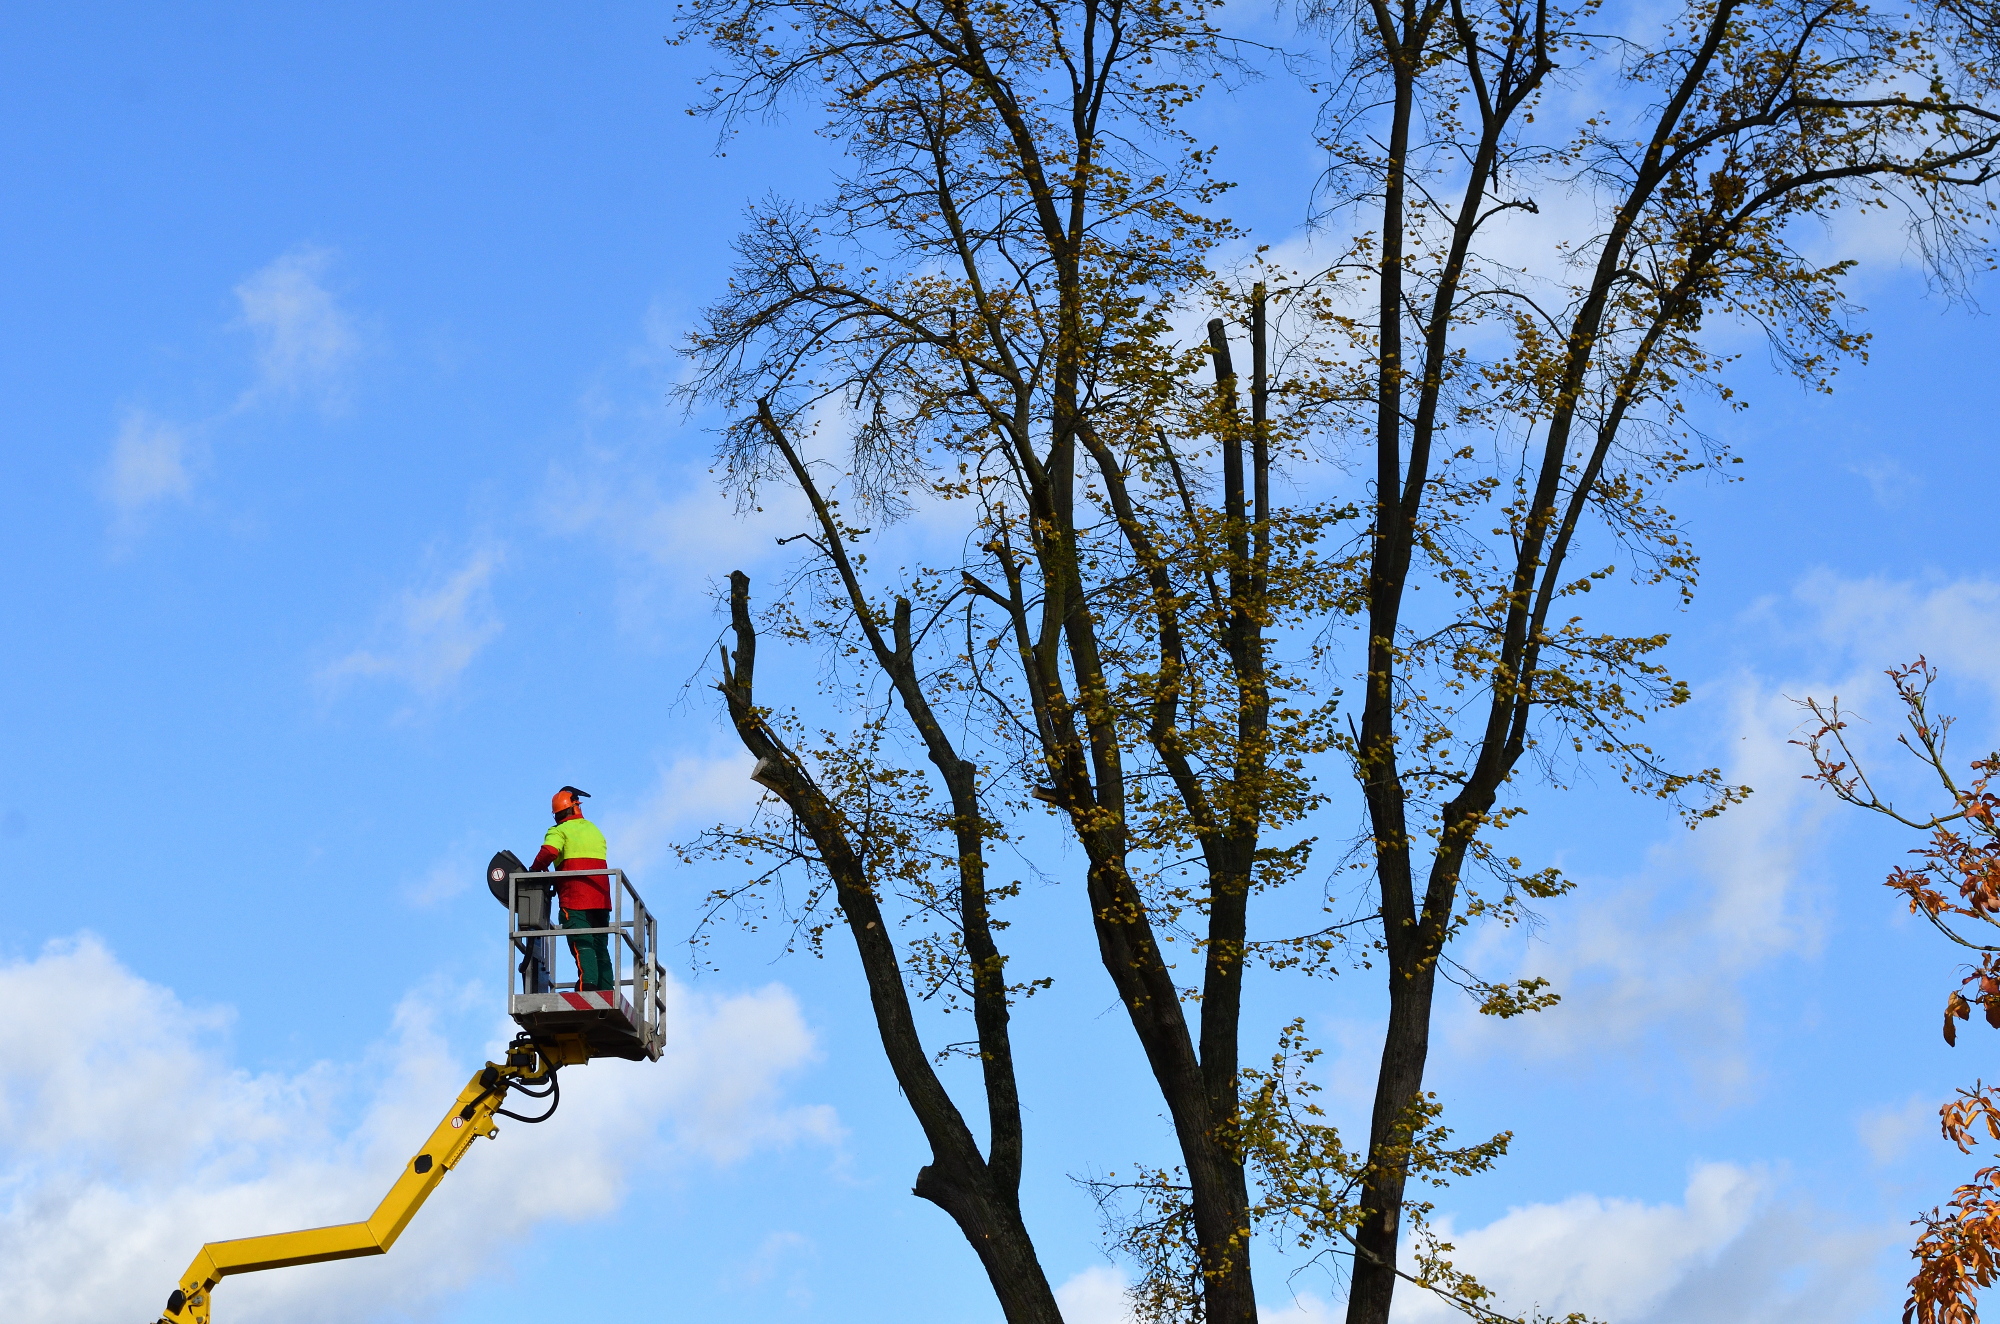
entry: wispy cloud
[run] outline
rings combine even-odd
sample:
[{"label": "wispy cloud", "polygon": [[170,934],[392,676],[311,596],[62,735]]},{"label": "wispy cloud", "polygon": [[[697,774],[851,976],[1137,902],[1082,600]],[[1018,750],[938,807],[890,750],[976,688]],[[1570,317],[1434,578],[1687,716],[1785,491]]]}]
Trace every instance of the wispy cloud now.
[{"label": "wispy cloud", "polygon": [[229,409],[192,422],[171,420],[142,409],[128,410],[114,437],[100,483],[100,493],[114,511],[114,537],[126,540],[143,526],[145,514],[166,502],[191,499],[210,438],[223,434],[229,421],[276,399],[308,398],[325,413],[337,413],[346,406],[352,366],[363,346],[355,320],[322,281],[335,254],[327,248],[301,247],[278,257],[235,286],[241,324],[253,336],[255,377]]},{"label": "wispy cloud", "polygon": [[[0,965],[0,993],[20,1019],[0,1065],[0,1246],[15,1313],[46,1324],[80,1324],[155,1309],[202,1241],[364,1218],[489,1045],[453,1046],[435,1021],[438,1007],[463,1002],[466,991],[430,988],[399,1007],[392,1030],[358,1062],[320,1064],[294,1075],[239,1070],[216,1040],[229,1014],[186,1007],[171,990],[139,979],[94,938],[53,944],[35,959]],[[786,1102],[786,1083],[817,1051],[794,998],[780,986],[727,997],[698,997],[670,982],[669,1044],[660,1064],[618,1064],[565,1075],[562,1107],[570,1126],[510,1127],[499,1142],[478,1142],[388,1258],[311,1266],[233,1279],[223,1288],[232,1319],[348,1320],[358,1298],[389,1314],[420,1313],[496,1269],[495,1257],[545,1224],[599,1218],[620,1206],[632,1178],[652,1166],[728,1165],[759,1151],[840,1138],[831,1108]]]},{"label": "wispy cloud", "polygon": [[661,768],[654,788],[630,808],[606,810],[604,822],[626,867],[640,870],[669,858],[675,838],[715,822],[746,817],[761,792],[749,779],[753,760],[739,749],[710,755],[683,755]]},{"label": "wispy cloud", "polygon": [[[1913,765],[1891,743],[1898,727],[1881,669],[1925,652],[1943,667],[1947,680],[2000,702],[2000,585],[1983,579],[1925,582],[1815,574],[1753,609],[1745,626],[1763,632],[1766,657],[1791,657],[1786,672],[1773,676],[1743,671],[1722,678],[1697,699],[1695,717],[1716,733],[1719,759],[1729,779],[1755,788],[1751,798],[1691,834],[1676,830],[1649,850],[1641,867],[1628,877],[1581,878],[1578,896],[1553,906],[1548,943],[1527,943],[1518,973],[1550,977],[1565,999],[1551,1010],[1504,1025],[1461,1011],[1453,1031],[1462,1041],[1500,1051],[1585,1057],[1663,1040],[1674,1045],[1711,1103],[1754,1086],[1755,1069],[1744,1048],[1749,980],[1781,959],[1812,954],[1822,938],[1823,916],[1800,880],[1822,847],[1837,802],[1803,777],[1809,765],[1795,744],[1803,715],[1794,700],[1806,695],[1833,697],[1890,720],[1879,726],[1858,724],[1848,733],[1863,750],[1876,752],[1878,785],[1919,796],[1927,789],[1910,781]],[[1489,932],[1471,949],[1473,963],[1506,962],[1503,951],[1520,938]]]},{"label": "wispy cloud", "polygon": [[552,466],[543,487],[542,518],[547,528],[557,535],[591,539],[610,552],[618,568],[615,596],[621,627],[639,634],[658,629],[658,622],[698,601],[705,589],[735,568],[754,570],[775,551],[774,534],[796,532],[803,505],[789,485],[773,487],[756,511],[740,512],[703,467],[681,463],[667,468],[664,482],[641,452],[629,453],[586,448],[571,462]]},{"label": "wispy cloud", "polygon": [[192,486],[193,444],[186,429],[138,409],[127,413],[114,440],[102,484],[102,493],[115,509],[121,524],[128,528],[147,509],[163,501],[188,499]]},{"label": "wispy cloud", "polygon": [[1865,1111],[1856,1120],[1856,1132],[1877,1167],[1886,1167],[1902,1158],[1920,1137],[1934,1136],[1938,1123],[1939,1106],[1936,1100],[1913,1095],[1899,1105],[1879,1107]]},{"label": "wispy cloud", "polygon": [[[1680,1201],[1657,1203],[1580,1192],[1561,1201],[1520,1206],[1482,1227],[1461,1228],[1447,1215],[1434,1228],[1455,1249],[1450,1258],[1496,1294],[1495,1309],[1560,1317],[1570,1312],[1632,1324],[1769,1324],[1806,1318],[1840,1324],[1879,1318],[1884,1302],[1875,1263],[1903,1235],[1900,1226],[1837,1224],[1779,1197],[1777,1181],[1763,1168],[1709,1162],[1692,1170]],[[1092,1266],[1055,1288],[1069,1324],[1132,1324],[1127,1272],[1120,1266]],[[1262,1291],[1258,1314],[1262,1324],[1333,1324],[1346,1313],[1339,1303],[1275,1273],[1271,1282],[1292,1285]],[[1445,1324],[1465,1317],[1438,1297],[1399,1283],[1391,1317],[1395,1324]],[[1265,1258],[1266,1270],[1282,1268],[1282,1257]]]},{"label": "wispy cloud", "polygon": [[[639,635],[658,634],[662,621],[684,613],[732,569],[756,570],[780,551],[775,538],[798,532],[809,511],[789,480],[766,484],[754,505],[746,509],[719,482],[710,460],[712,416],[691,424],[661,398],[692,369],[679,352],[686,327],[685,315],[655,300],[643,315],[637,339],[616,359],[607,361],[577,399],[572,441],[540,486],[539,520],[551,534],[596,543],[617,567],[614,590],[620,628]],[[829,417],[841,408],[836,401],[821,409]]]},{"label": "wispy cloud", "polygon": [[[1511,1312],[1535,1307],[1555,1317],[1573,1311],[1634,1324],[1745,1324],[1812,1319],[1830,1322],[1876,1318],[1886,1304],[1873,1274],[1876,1258],[1900,1236],[1899,1227],[1832,1227],[1809,1211],[1777,1202],[1769,1173],[1728,1163],[1708,1163],[1692,1171],[1680,1204],[1659,1204],[1580,1193],[1558,1203],[1521,1206],[1482,1228],[1460,1230],[1441,1219],[1437,1231],[1457,1248],[1453,1262],[1475,1274]],[[1400,1324],[1463,1319],[1435,1297],[1399,1289],[1394,1319]]]},{"label": "wispy cloud", "polygon": [[2000,581],[1984,577],[1918,579],[1877,576],[1855,579],[1820,570],[1803,578],[1787,598],[1773,598],[1762,604],[1761,617],[1782,641],[1816,648],[1831,666],[1843,663],[1879,682],[1881,670],[1924,653],[1944,668],[1950,681],[1982,685],[1993,699],[2000,700]]},{"label": "wispy cloud", "polygon": [[1924,488],[1924,478],[1891,457],[1879,457],[1848,465],[1847,471],[1865,480],[1876,504],[1886,510],[1899,511],[1908,507]]},{"label": "wispy cloud", "polygon": [[1816,837],[1811,828],[1833,808],[1798,775],[1798,751],[1789,745],[1799,714],[1787,697],[1744,675],[1713,702],[1736,741],[1723,767],[1729,779],[1755,788],[1751,798],[1690,835],[1680,831],[1653,850],[1635,878],[1585,881],[1584,894],[1546,949],[1536,945],[1527,963],[1562,989],[1563,1004],[1503,1031],[1484,1021],[1486,1034],[1545,1051],[1590,1054],[1668,1034],[1696,1049],[1687,1059],[1714,1099],[1750,1085],[1750,1068],[1739,1048],[1746,1021],[1743,980],[1776,958],[1813,951],[1821,935],[1813,916],[1798,906],[1798,873]]},{"label": "wispy cloud", "polygon": [[504,628],[491,600],[490,583],[504,556],[497,546],[476,550],[465,563],[429,586],[402,591],[384,614],[381,643],[352,651],[320,670],[320,683],[333,688],[355,678],[385,678],[400,681],[422,696],[433,697],[450,687],[487,645],[497,638]]},{"label": "wispy cloud", "polygon": [[796,1232],[780,1231],[767,1235],[753,1253],[733,1265],[722,1277],[722,1286],[735,1292],[780,1289],[788,1305],[795,1309],[809,1306],[813,1299],[811,1283],[819,1258],[817,1247],[812,1239]]},{"label": "wispy cloud", "polygon": [[345,404],[348,371],[362,343],[354,322],[321,280],[334,255],[330,249],[306,246],[280,256],[235,287],[244,323],[255,337],[258,381],[243,397],[243,406],[267,395],[312,396],[325,409],[336,410]]},{"label": "wispy cloud", "polygon": [[405,879],[401,891],[403,902],[419,910],[433,909],[471,889],[483,880],[483,866],[491,850],[490,842],[483,844],[475,837],[465,837],[456,841],[423,873]]},{"label": "wispy cloud", "polygon": [[1727,778],[1755,788],[1749,799],[1691,833],[1676,829],[1645,853],[1643,866],[1624,878],[1578,875],[1579,894],[1554,906],[1545,944],[1517,931],[1488,930],[1471,948],[1468,960],[1476,967],[1505,966],[1509,949],[1520,953],[1517,973],[1550,978],[1564,1000],[1555,1008],[1505,1023],[1472,1013],[1469,1003],[1455,1003],[1451,1034],[1466,1048],[1582,1061],[1655,1044],[1679,1049],[1670,1059],[1693,1074],[1704,1099],[1743,1098],[1759,1077],[1743,1042],[1749,1017],[1745,983],[1776,959],[1813,952],[1822,937],[1818,915],[1800,902],[1799,876],[1820,837],[1812,829],[1833,807],[1800,778],[1798,751],[1788,744],[1798,724],[1798,711],[1780,688],[1743,674],[1700,701],[1716,731],[1730,734],[1722,762]]}]

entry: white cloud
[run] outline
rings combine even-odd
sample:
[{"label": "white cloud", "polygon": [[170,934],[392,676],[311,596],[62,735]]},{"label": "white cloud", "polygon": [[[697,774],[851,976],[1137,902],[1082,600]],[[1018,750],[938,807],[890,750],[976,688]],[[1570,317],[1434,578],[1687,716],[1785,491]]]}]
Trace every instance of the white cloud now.
[{"label": "white cloud", "polygon": [[[1723,1163],[1700,1167],[1690,1178],[1682,1205],[1647,1205],[1638,1201],[1579,1194],[1558,1203],[1517,1207],[1486,1227],[1459,1234],[1441,1222],[1440,1235],[1458,1248],[1459,1261],[1518,1310],[1532,1303],[1547,1311],[1581,1310],[1628,1320],[1661,1300],[1677,1281],[1743,1232],[1768,1185],[1763,1175]],[[1449,1307],[1411,1292],[1410,1308],[1400,1313],[1410,1322],[1452,1315]]]},{"label": "white cloud", "polygon": [[279,257],[234,287],[244,321],[255,337],[259,381],[243,399],[246,404],[261,394],[316,395],[323,407],[338,408],[343,402],[346,371],[360,350],[360,340],[353,321],[320,281],[333,256],[330,250],[305,245]]},{"label": "white cloud", "polygon": [[[361,1063],[321,1064],[292,1076],[235,1069],[215,1040],[229,1014],[185,1007],[170,990],[139,979],[88,935],[0,968],[0,995],[13,1010],[8,1053],[0,1059],[0,1261],[10,1265],[10,1304],[20,1318],[55,1324],[140,1316],[157,1309],[202,1240],[364,1219],[479,1060],[447,1043],[435,1022],[439,1007],[457,1010],[482,991],[427,988],[399,1007],[393,1031]],[[544,1128],[503,1124],[499,1141],[477,1143],[387,1257],[245,1275],[222,1286],[231,1321],[348,1320],[357,1298],[400,1312],[434,1301],[484,1276],[540,1223],[594,1219],[617,1209],[635,1172],[663,1163],[731,1163],[757,1150],[840,1135],[831,1108],[784,1104],[783,1080],[815,1057],[812,1038],[791,995],[779,985],[735,997],[700,996],[670,984],[669,1044],[661,1064],[600,1063],[564,1073],[560,1120]],[[559,1162],[567,1176],[561,1184],[537,1179]]]},{"label": "white cloud", "polygon": [[1935,1133],[1938,1127],[1939,1107],[1936,1101],[1913,1095],[1899,1105],[1884,1106],[1867,1110],[1856,1118],[1856,1132],[1878,1167],[1886,1167],[1903,1157],[1919,1137],[1927,1133]]},{"label": "white cloud", "polygon": [[[1954,681],[2000,695],[2000,585],[1984,579],[1926,583],[1872,578],[1851,580],[1820,571],[1804,578],[1791,593],[1759,603],[1746,622],[1767,631],[1766,657],[1793,653],[1789,676],[1779,679],[1738,672],[1698,696],[1694,719],[1719,733],[1719,759],[1729,779],[1755,788],[1749,800],[1690,833],[1676,830],[1652,848],[1637,875],[1622,879],[1581,879],[1577,896],[1552,906],[1548,941],[1527,944],[1518,972],[1550,977],[1565,1000],[1551,1010],[1503,1025],[1461,1011],[1455,1032],[1464,1039],[1511,1052],[1594,1054],[1666,1035],[1678,1042],[1711,1103],[1748,1087],[1753,1071],[1739,1044],[1747,1013],[1742,988],[1747,978],[1781,958],[1812,954],[1822,938],[1821,904],[1798,886],[1801,872],[1822,848],[1839,803],[1803,776],[1810,764],[1795,744],[1803,717],[1795,698],[1841,699],[1881,721],[1849,731],[1873,762],[1878,785],[1929,802],[1937,794],[1914,777],[1914,764],[1891,744],[1901,721],[1882,669],[1925,652]],[[1471,947],[1474,968],[1507,963],[1501,949],[1518,938],[1489,932]],[[1961,737],[1983,751],[1991,742],[1968,734]]]},{"label": "white cloud", "polygon": [[1259,1304],[1259,1324],[1339,1324],[1346,1316],[1345,1307],[1328,1301],[1311,1292],[1297,1292],[1282,1306],[1272,1308]]},{"label": "white cloud", "polygon": [[469,839],[462,839],[454,843],[445,854],[420,876],[407,880],[402,891],[403,901],[417,909],[432,909],[470,889],[475,881],[483,878],[485,850]]},{"label": "white cloud", "polygon": [[192,425],[172,422],[136,409],[127,413],[114,441],[101,484],[102,494],[118,513],[116,532],[127,535],[137,531],[140,513],[166,500],[187,500],[191,494],[205,436],[232,414],[239,414],[272,397],[312,396],[324,411],[335,412],[344,405],[348,370],[362,346],[354,321],[320,281],[333,255],[329,250],[307,246],[278,257],[234,287],[242,322],[255,337],[256,382],[242,393],[232,410]]},{"label": "white cloud", "polygon": [[686,614],[687,602],[735,569],[752,569],[775,548],[774,536],[794,532],[801,526],[791,516],[804,507],[789,483],[769,485],[763,509],[739,513],[734,502],[704,469],[676,466],[678,476],[663,486],[646,463],[621,454],[587,450],[570,462],[552,467],[543,490],[543,516],[548,527],[558,535],[589,537],[605,545],[620,564],[615,598],[622,627],[644,632],[672,614]]},{"label": "white cloud", "polygon": [[[1832,1227],[1812,1211],[1774,1199],[1774,1181],[1763,1169],[1711,1162],[1693,1169],[1679,1204],[1577,1194],[1557,1203],[1518,1206],[1484,1227],[1458,1230],[1447,1215],[1434,1228],[1454,1249],[1447,1256],[1497,1294],[1496,1308],[1513,1314],[1579,1312],[1619,1324],[1759,1324],[1810,1318],[1835,1323],[1876,1318],[1885,1304],[1875,1273],[1876,1259],[1904,1235],[1901,1226]],[[1055,1289],[1067,1324],[1130,1324],[1129,1277],[1120,1266],[1095,1266],[1074,1275]],[[1271,1290],[1284,1262],[1266,1254],[1261,1264],[1267,1276],[1258,1311],[1261,1324],[1334,1324],[1346,1315],[1344,1303],[1307,1291]],[[1463,1324],[1464,1316],[1439,1298],[1399,1282],[1392,1317],[1396,1324]]]},{"label": "white cloud", "polygon": [[683,755],[661,769],[656,785],[633,809],[607,811],[602,819],[624,866],[636,872],[669,858],[674,840],[719,821],[743,819],[761,792],[749,778],[753,760],[740,750],[711,755]]},{"label": "white cloud", "polygon": [[739,1161],[754,1151],[809,1139],[832,1144],[843,1136],[834,1110],[828,1105],[775,1106],[775,1098],[785,1077],[818,1057],[815,1041],[790,990],[779,983],[730,997],[696,993],[670,979],[666,987],[667,1043],[650,1085],[671,1120],[676,1145],[719,1164]]},{"label": "white cloud", "polygon": [[504,627],[491,602],[490,580],[504,558],[500,548],[487,547],[474,552],[465,563],[428,590],[405,590],[387,612],[382,631],[388,638],[380,647],[357,649],[323,668],[318,677],[323,684],[335,685],[352,677],[387,677],[401,681],[425,697],[438,694],[454,682]]},{"label": "white cloud", "polygon": [[1925,480],[1921,475],[1910,470],[1892,457],[1877,457],[1867,461],[1848,465],[1846,470],[1866,480],[1876,504],[1887,510],[1898,511],[1906,508],[1925,486]]},{"label": "white cloud", "polygon": [[1588,278],[1588,266],[1579,272],[1576,263],[1580,255],[1587,264],[1594,261],[1605,230],[1606,201],[1589,188],[1561,181],[1543,181],[1534,193],[1535,211],[1516,209],[1496,214],[1483,229],[1479,250],[1487,261],[1523,272],[1529,280],[1555,290]]},{"label": "white cloud", "polygon": [[[1053,1288],[1065,1324],[1133,1324],[1134,1318],[1128,1294],[1131,1282],[1126,1270],[1117,1265],[1096,1265],[1080,1271]],[[1282,1304],[1273,1304],[1271,1293],[1266,1292],[1258,1307],[1259,1324],[1334,1324],[1346,1314],[1310,1292],[1298,1293],[1282,1298]]]},{"label": "white cloud", "polygon": [[191,440],[186,429],[137,409],[126,414],[115,439],[101,490],[125,522],[161,500],[186,500],[191,491]]},{"label": "white cloud", "polygon": [[[1512,1053],[1597,1055],[1666,1034],[1689,1050],[1683,1055],[1710,1102],[1742,1092],[1751,1082],[1751,1067],[1739,1047],[1747,1013],[1740,987],[1749,976],[1777,958],[1814,951],[1822,935],[1818,914],[1800,903],[1796,885],[1805,855],[1816,848],[1813,827],[1834,809],[1831,800],[1800,779],[1800,752],[1788,744],[1798,723],[1798,710],[1785,696],[1748,676],[1735,678],[1710,702],[1725,709],[1716,724],[1733,735],[1723,766],[1728,779],[1753,786],[1751,798],[1691,833],[1679,829],[1651,850],[1637,876],[1621,879],[1580,878],[1577,897],[1555,904],[1546,940],[1527,943],[1518,972],[1550,978],[1564,1000],[1552,1009],[1502,1024],[1460,1006],[1455,1031],[1461,1040]],[[1489,930],[1473,946],[1469,961],[1476,969],[1504,960],[1500,948],[1520,942],[1520,935]]]},{"label": "white cloud", "polygon": [[1078,1272],[1053,1289],[1065,1324],[1130,1324],[1132,1314],[1128,1298],[1129,1280],[1122,1268],[1111,1265],[1095,1265]]},{"label": "white cloud", "polygon": [[[550,533],[595,541],[610,554],[617,569],[614,596],[621,628],[642,635],[660,631],[660,621],[687,614],[690,600],[713,590],[734,568],[753,572],[779,550],[775,540],[806,528],[809,510],[789,477],[764,484],[756,504],[744,510],[720,482],[720,468],[711,464],[713,416],[696,425],[674,415],[661,397],[694,369],[680,351],[686,327],[682,314],[656,301],[646,308],[637,340],[619,362],[609,363],[577,400],[576,437],[560,460],[551,463],[541,490],[541,520]],[[827,401],[814,410],[811,420],[831,436],[846,435],[839,401]],[[818,429],[808,424],[794,438],[811,453]]]},{"label": "white cloud", "polygon": [[[1132,1282],[1123,1267],[1114,1265],[1096,1265],[1078,1272],[1053,1289],[1065,1324],[1135,1324],[1128,1292]],[[1260,1324],[1336,1324],[1345,1317],[1345,1306],[1325,1299],[1309,1291],[1274,1292],[1262,1292],[1257,1311]],[[1267,1257],[1263,1262],[1267,1270],[1274,1262]]]},{"label": "white cloud", "polygon": [[1844,699],[1860,699],[1885,713],[1892,709],[1880,699],[1890,692],[1880,673],[1890,665],[1912,661],[1920,652],[1946,671],[1949,681],[1984,685],[1994,699],[2000,699],[2000,581],[1984,578],[1949,580],[1894,579],[1880,575],[1856,579],[1821,570],[1805,576],[1786,599],[1771,599],[1761,604],[1760,614],[1778,630],[1816,648],[1833,665],[1821,667],[1825,675],[1843,663],[1865,680],[1867,691],[1843,690]]},{"label": "white cloud", "polygon": [[[1874,1275],[1874,1259],[1900,1235],[1897,1227],[1829,1229],[1809,1211],[1775,1203],[1768,1174],[1725,1162],[1697,1166],[1678,1205],[1578,1194],[1558,1203],[1517,1207],[1485,1227],[1457,1232],[1448,1218],[1437,1225],[1442,1237],[1457,1248],[1450,1258],[1496,1292],[1504,1309],[1519,1314],[1535,1308],[1558,1317],[1573,1310],[1626,1324],[1748,1324],[1805,1319],[1840,1321],[1877,1317],[1884,1305]],[[1453,1308],[1420,1292],[1399,1287],[1394,1319],[1400,1324],[1463,1319]]]},{"label": "white cloud", "polygon": [[817,1260],[817,1247],[811,1239],[796,1232],[778,1231],[768,1235],[748,1257],[736,1263],[724,1277],[725,1286],[739,1290],[763,1288],[782,1276],[789,1281],[786,1297],[796,1303],[810,1301],[810,1294],[801,1271],[806,1264]]}]

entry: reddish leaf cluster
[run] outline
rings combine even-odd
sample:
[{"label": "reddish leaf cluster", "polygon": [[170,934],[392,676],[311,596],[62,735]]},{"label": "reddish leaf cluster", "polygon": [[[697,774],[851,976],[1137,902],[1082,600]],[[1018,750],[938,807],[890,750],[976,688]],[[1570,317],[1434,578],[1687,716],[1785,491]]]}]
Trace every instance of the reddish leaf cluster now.
[{"label": "reddish leaf cluster", "polygon": [[[1970,1019],[1971,1005],[1975,1003],[1983,1007],[1985,1020],[1992,1028],[2000,1028],[2000,964],[1996,964],[1994,955],[1989,952],[1982,954],[1979,964],[1971,969],[1961,982],[1961,989],[1951,992],[1948,997],[1943,1029],[1943,1035],[1948,1045],[1956,1046],[1955,1020]],[[1976,984],[1977,989],[1969,1000],[1963,990]],[[1892,876],[1891,885],[1897,885]]]},{"label": "reddish leaf cluster", "polygon": [[[1958,1187],[1947,1205],[1915,1220],[1922,1230],[1912,1252],[1919,1265],[1903,1315],[1906,1324],[1977,1324],[1976,1290],[1991,1286],[2000,1270],[2000,1167],[1989,1166],[1976,1173],[1971,1181]],[[1983,1130],[1989,1138],[2000,1142],[2000,1106],[1993,1091],[1980,1082],[1941,1109],[1942,1133],[1969,1154],[1977,1142],[1975,1130]],[[1987,1003],[1989,1023],[1994,1019],[1993,1003]]]},{"label": "reddish leaf cluster", "polygon": [[[1847,742],[1848,717],[1834,700],[1824,705],[1808,697],[1803,704],[1819,724],[1802,743],[1814,759],[1816,779],[1845,801],[1927,834],[1928,842],[1910,852],[1920,863],[1892,870],[1885,883],[1953,943],[1979,953],[1979,959],[1947,995],[1942,1032],[1948,1045],[1956,1045],[1956,1021],[1970,1021],[1973,1005],[1982,1007],[1987,1025],[2000,1029],[2000,945],[1974,940],[1959,927],[2000,926],[2000,799],[1988,787],[2000,767],[2000,753],[1969,762],[1972,780],[1961,786],[1944,758],[1952,718],[1931,716],[1926,698],[1937,673],[1923,658],[1887,672],[1905,709],[1906,730],[1897,740],[1937,778],[1950,807],[1929,815],[1906,815],[1877,792]],[[2000,1278],[2000,1166],[1988,1166],[1956,1189],[1949,1201],[1912,1221],[1922,1230],[1911,1250],[1917,1266],[1903,1316],[1904,1324],[1978,1324],[1976,1293]],[[2000,1097],[1981,1082],[1939,1110],[1943,1135],[1971,1154],[1979,1132],[2000,1143]]]}]

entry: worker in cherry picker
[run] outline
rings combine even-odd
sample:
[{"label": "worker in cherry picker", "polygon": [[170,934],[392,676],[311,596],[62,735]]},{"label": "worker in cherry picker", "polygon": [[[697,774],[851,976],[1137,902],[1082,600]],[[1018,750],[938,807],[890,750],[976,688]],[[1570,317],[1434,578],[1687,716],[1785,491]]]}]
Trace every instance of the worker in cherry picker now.
[{"label": "worker in cherry picker", "polygon": [[[555,823],[545,835],[544,843],[533,864],[534,872],[556,869],[554,883],[560,908],[560,924],[563,929],[606,928],[610,917],[609,875],[599,872],[565,880],[561,875],[567,871],[606,870],[607,843],[601,831],[583,816],[579,801],[589,794],[565,785],[551,799]],[[569,938],[569,947],[577,965],[580,990],[608,990],[614,987],[615,974],[606,933],[595,933]]]}]

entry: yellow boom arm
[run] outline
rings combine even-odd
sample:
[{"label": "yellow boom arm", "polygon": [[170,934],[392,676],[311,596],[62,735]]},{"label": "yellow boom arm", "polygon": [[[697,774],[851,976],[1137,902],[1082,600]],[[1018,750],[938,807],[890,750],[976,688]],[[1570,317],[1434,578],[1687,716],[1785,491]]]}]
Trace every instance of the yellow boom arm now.
[{"label": "yellow boom arm", "polygon": [[[523,1049],[509,1053],[506,1065],[488,1063],[471,1081],[367,1221],[209,1243],[200,1250],[169,1298],[161,1324],[210,1324],[211,1295],[220,1279],[235,1274],[386,1253],[448,1171],[460,1161],[476,1137],[498,1137],[494,1116],[511,1084],[545,1080],[568,1054],[547,1049]],[[585,1054],[578,1051],[573,1060],[584,1060]]]}]

